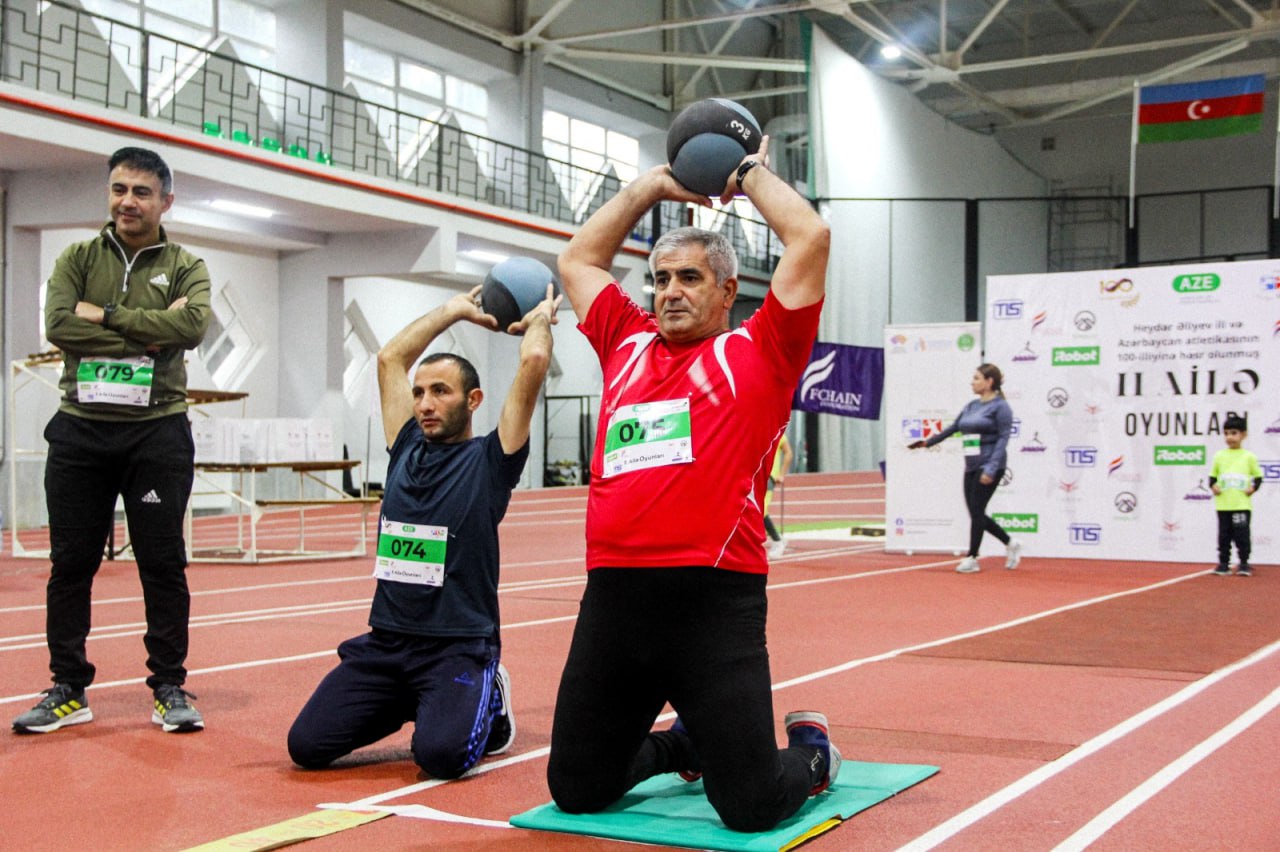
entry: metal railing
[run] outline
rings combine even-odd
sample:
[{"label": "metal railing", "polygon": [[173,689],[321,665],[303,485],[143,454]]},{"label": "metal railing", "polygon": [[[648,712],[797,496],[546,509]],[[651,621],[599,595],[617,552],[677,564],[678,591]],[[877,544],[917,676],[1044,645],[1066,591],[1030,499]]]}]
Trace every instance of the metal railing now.
[{"label": "metal railing", "polygon": [[[32,89],[195,130],[217,138],[417,187],[569,224],[579,224],[623,187],[613,172],[599,173],[460,129],[448,111],[436,119],[422,117],[247,63],[205,47],[189,44],[52,0],[0,0],[0,79]],[[714,225],[734,243],[744,271],[769,275],[782,246],[764,223],[725,211]],[[686,206],[663,202],[660,215],[642,220],[632,237],[652,244],[658,232],[686,223]]]}]

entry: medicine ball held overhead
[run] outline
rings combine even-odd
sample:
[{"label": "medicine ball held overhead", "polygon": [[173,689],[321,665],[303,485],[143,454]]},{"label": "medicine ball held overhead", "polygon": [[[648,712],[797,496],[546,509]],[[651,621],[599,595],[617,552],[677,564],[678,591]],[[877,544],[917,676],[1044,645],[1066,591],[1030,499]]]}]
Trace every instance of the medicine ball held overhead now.
[{"label": "medicine ball held overhead", "polygon": [[711,98],[698,101],[685,108],[676,118],[668,131],[667,140],[668,163],[676,180],[691,191],[711,197],[719,197],[724,191],[729,178],[745,156],[758,152],[762,137],[761,127],[748,110],[734,101],[722,98]]},{"label": "medicine ball held overhead", "polygon": [[[525,257],[513,257],[496,264],[485,277],[481,292],[481,307],[483,311],[497,318],[501,330],[505,331],[511,323],[517,322],[545,298],[548,283],[556,284],[552,271],[544,264],[534,259]],[[554,293],[560,293],[557,285]]]}]

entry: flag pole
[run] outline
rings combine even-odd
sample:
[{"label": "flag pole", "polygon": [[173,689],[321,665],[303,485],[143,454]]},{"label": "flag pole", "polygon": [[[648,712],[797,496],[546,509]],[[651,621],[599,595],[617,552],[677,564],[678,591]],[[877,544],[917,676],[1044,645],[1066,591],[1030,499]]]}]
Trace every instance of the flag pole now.
[{"label": "flag pole", "polygon": [[1133,82],[1131,137],[1129,169],[1129,198],[1128,227],[1131,231],[1135,225],[1136,167],[1136,153],[1138,141],[1138,127],[1140,83],[1136,78]]}]

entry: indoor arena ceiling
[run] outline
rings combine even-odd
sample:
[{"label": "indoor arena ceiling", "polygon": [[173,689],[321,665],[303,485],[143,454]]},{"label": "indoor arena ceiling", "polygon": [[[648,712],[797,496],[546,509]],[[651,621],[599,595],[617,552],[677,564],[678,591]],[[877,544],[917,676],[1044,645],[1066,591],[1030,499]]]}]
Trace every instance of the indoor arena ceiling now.
[{"label": "indoor arena ceiling", "polygon": [[[1142,84],[1214,78],[1250,73],[1276,74],[1280,32],[1280,0],[808,0],[529,0],[487,3],[482,0],[398,0],[405,5],[516,50],[540,50],[549,63],[663,109],[676,109],[699,97],[722,96],[745,100],[799,95],[803,90],[804,59],[797,34],[801,16],[813,22],[864,64],[915,93],[926,104],[959,124],[986,132],[1017,125],[1039,124],[1127,108],[1135,79]],[[896,44],[903,53],[896,61],[882,58],[881,46]],[[757,113],[774,110],[763,102]]]}]

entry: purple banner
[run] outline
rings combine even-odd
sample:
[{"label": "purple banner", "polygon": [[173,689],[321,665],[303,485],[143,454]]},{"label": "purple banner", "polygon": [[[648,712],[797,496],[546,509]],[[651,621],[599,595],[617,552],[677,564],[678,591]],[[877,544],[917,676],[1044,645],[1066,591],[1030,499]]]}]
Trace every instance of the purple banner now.
[{"label": "purple banner", "polygon": [[796,410],[831,414],[875,420],[879,419],[884,379],[884,350],[880,348],[816,342],[793,399],[792,408]]}]

